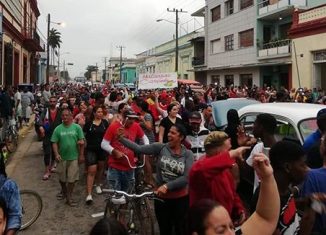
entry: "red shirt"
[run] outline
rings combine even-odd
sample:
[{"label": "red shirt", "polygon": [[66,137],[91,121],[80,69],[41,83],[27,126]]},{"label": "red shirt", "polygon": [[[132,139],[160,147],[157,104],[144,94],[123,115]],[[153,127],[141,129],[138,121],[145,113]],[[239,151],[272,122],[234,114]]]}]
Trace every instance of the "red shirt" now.
[{"label": "red shirt", "polygon": [[[105,140],[110,141],[111,146],[115,149],[123,153],[128,156],[128,158],[131,164],[135,163],[134,155],[134,151],[133,151],[121,144],[121,143],[118,139],[117,133],[119,128],[123,127],[122,126],[121,122],[117,121],[114,121],[109,127],[106,131],[104,138]],[[129,128],[125,128],[124,134],[125,138],[126,138],[134,142],[137,138],[141,138],[145,135],[142,129],[138,123],[134,122]],[[108,165],[113,168],[116,169],[123,171],[128,171],[131,169],[126,159],[124,158],[118,159],[111,155],[109,155],[108,160]]]},{"label": "red shirt", "polygon": [[237,218],[244,209],[243,205],[239,197],[236,192],[233,177],[229,169],[231,168],[234,163],[234,160],[230,158],[229,152],[223,152],[216,156],[208,157],[204,156],[192,165],[189,175],[189,192],[190,206],[196,201],[203,199],[211,199],[216,201],[226,208],[233,220]]}]

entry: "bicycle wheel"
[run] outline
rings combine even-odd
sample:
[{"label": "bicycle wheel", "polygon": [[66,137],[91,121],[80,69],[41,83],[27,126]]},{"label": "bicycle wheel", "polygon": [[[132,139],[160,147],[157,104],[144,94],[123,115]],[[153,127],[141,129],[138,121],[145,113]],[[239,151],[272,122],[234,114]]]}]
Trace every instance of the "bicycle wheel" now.
[{"label": "bicycle wheel", "polygon": [[20,230],[23,230],[29,227],[37,220],[41,213],[43,205],[42,200],[40,196],[37,192],[30,190],[21,190],[20,193],[21,200],[22,206],[22,224]]},{"label": "bicycle wheel", "polygon": [[154,235],[154,217],[152,209],[149,200],[146,198],[141,198],[137,200],[136,200],[133,205],[135,210],[134,214],[135,218],[134,217],[135,229],[135,233],[133,234],[146,235]]},{"label": "bicycle wheel", "polygon": [[8,132],[6,137],[5,139],[6,147],[9,153],[13,153],[17,149],[18,145],[18,135],[11,130],[11,131]]}]

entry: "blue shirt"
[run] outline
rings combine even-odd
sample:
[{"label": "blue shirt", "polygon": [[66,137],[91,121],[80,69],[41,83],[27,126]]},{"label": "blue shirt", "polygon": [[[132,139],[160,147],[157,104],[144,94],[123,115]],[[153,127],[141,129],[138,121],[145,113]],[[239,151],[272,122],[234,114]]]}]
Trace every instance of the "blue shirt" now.
[{"label": "blue shirt", "polygon": [[305,152],[307,153],[312,146],[318,141],[319,141],[321,137],[321,133],[318,128],[317,130],[308,136],[305,140],[303,146]]},{"label": "blue shirt", "polygon": [[[301,196],[310,196],[311,194],[320,192],[321,193],[326,193],[326,168],[317,168],[319,169],[314,169],[310,170],[304,182],[302,189]],[[314,232],[319,232],[326,228],[326,216],[325,214],[321,215],[317,213],[316,214],[316,218],[315,223],[313,229]]]},{"label": "blue shirt", "polygon": [[5,177],[4,175],[0,174],[0,198],[2,198],[5,202],[8,209],[7,223],[6,230],[6,231],[12,229],[18,230],[21,226],[22,210],[20,195],[18,186],[17,185],[14,181],[10,179]]}]

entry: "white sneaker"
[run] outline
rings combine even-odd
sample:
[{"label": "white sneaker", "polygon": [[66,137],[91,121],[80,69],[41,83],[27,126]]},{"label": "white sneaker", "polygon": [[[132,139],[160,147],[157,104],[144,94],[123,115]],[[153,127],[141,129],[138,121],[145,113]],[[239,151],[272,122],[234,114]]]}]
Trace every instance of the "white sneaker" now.
[{"label": "white sneaker", "polygon": [[111,198],[112,203],[117,205],[126,204],[126,201],[125,196],[121,196],[120,198],[115,197]]},{"label": "white sneaker", "polygon": [[102,190],[100,186],[96,186],[95,189],[96,193],[98,194],[102,194]]},{"label": "white sneaker", "polygon": [[88,204],[88,205],[92,203],[93,201],[92,195],[88,195],[86,198],[86,204]]}]

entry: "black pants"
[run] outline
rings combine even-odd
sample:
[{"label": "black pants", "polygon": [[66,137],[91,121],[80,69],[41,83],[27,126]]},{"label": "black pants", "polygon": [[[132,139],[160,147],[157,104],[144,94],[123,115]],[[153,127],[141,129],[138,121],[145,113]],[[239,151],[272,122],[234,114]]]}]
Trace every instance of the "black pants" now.
[{"label": "black pants", "polygon": [[43,140],[43,145],[44,159],[44,163],[46,167],[53,165],[55,161],[55,156],[52,148],[52,144],[50,140],[51,136],[45,136]]},{"label": "black pants", "polygon": [[189,207],[189,196],[173,199],[164,199],[164,202],[159,201],[154,199],[154,205],[156,217],[158,222],[160,231],[160,235],[173,235],[171,234],[179,235],[183,235],[184,233],[185,218]]}]

